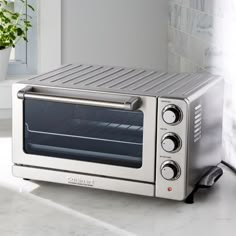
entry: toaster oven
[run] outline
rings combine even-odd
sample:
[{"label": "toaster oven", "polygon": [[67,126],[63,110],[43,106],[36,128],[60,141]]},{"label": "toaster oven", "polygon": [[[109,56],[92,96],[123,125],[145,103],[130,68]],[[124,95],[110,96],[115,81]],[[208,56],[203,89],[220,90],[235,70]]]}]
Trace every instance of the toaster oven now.
[{"label": "toaster oven", "polygon": [[177,200],[183,200],[189,195],[200,178],[210,167],[215,166],[221,161],[222,108],[223,104],[223,81],[221,77],[204,74],[173,74],[156,71],[104,66],[82,65],[65,65],[58,69],[20,82],[13,85],[13,174],[17,177],[28,179],[53,182],[116,191]]}]

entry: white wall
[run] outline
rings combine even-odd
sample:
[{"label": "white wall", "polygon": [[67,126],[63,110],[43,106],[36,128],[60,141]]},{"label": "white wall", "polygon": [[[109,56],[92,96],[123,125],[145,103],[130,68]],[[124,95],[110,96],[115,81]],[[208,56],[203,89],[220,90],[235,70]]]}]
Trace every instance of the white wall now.
[{"label": "white wall", "polygon": [[57,0],[40,0],[37,7],[38,9],[38,72],[41,73],[46,72],[59,67],[61,64],[61,6],[61,1]]},{"label": "white wall", "polygon": [[166,0],[68,0],[62,0],[62,63],[82,63],[108,65],[115,65],[131,67],[162,69],[167,69],[167,25],[168,9]]}]

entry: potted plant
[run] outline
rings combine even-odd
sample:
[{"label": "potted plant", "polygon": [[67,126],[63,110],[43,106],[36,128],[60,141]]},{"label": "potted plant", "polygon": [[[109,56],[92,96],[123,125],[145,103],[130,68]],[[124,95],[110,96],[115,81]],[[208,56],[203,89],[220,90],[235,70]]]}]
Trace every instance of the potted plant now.
[{"label": "potted plant", "polygon": [[27,34],[28,30],[32,27],[30,19],[32,18],[29,15],[25,14],[25,9],[29,9],[34,12],[34,8],[28,4],[26,0],[19,0],[19,7],[20,11],[16,12],[10,8],[12,3],[8,0],[0,0],[0,80],[5,79],[7,71],[11,50],[21,40],[25,40],[27,43]]}]

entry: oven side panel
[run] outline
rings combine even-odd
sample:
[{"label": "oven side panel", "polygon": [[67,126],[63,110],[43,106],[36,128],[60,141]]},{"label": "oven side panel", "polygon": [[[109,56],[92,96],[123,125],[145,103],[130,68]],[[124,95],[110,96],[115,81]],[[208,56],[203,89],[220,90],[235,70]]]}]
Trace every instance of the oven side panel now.
[{"label": "oven side panel", "polygon": [[221,162],[222,158],[222,128],[223,106],[223,92],[224,84],[223,80],[219,80],[200,90],[189,99],[189,131],[188,135],[189,139],[188,144],[188,157],[187,194],[189,195],[193,189],[196,183],[198,182],[202,175],[208,171],[211,166],[216,166]]}]

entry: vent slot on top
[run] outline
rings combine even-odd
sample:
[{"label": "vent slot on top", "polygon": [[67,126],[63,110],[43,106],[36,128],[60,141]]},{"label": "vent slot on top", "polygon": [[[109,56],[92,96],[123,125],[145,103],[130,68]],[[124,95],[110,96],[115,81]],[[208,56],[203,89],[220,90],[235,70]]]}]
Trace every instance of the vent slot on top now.
[{"label": "vent slot on top", "polygon": [[194,112],[194,142],[198,142],[201,138],[202,134],[202,107],[203,106],[199,105],[195,107]]}]

